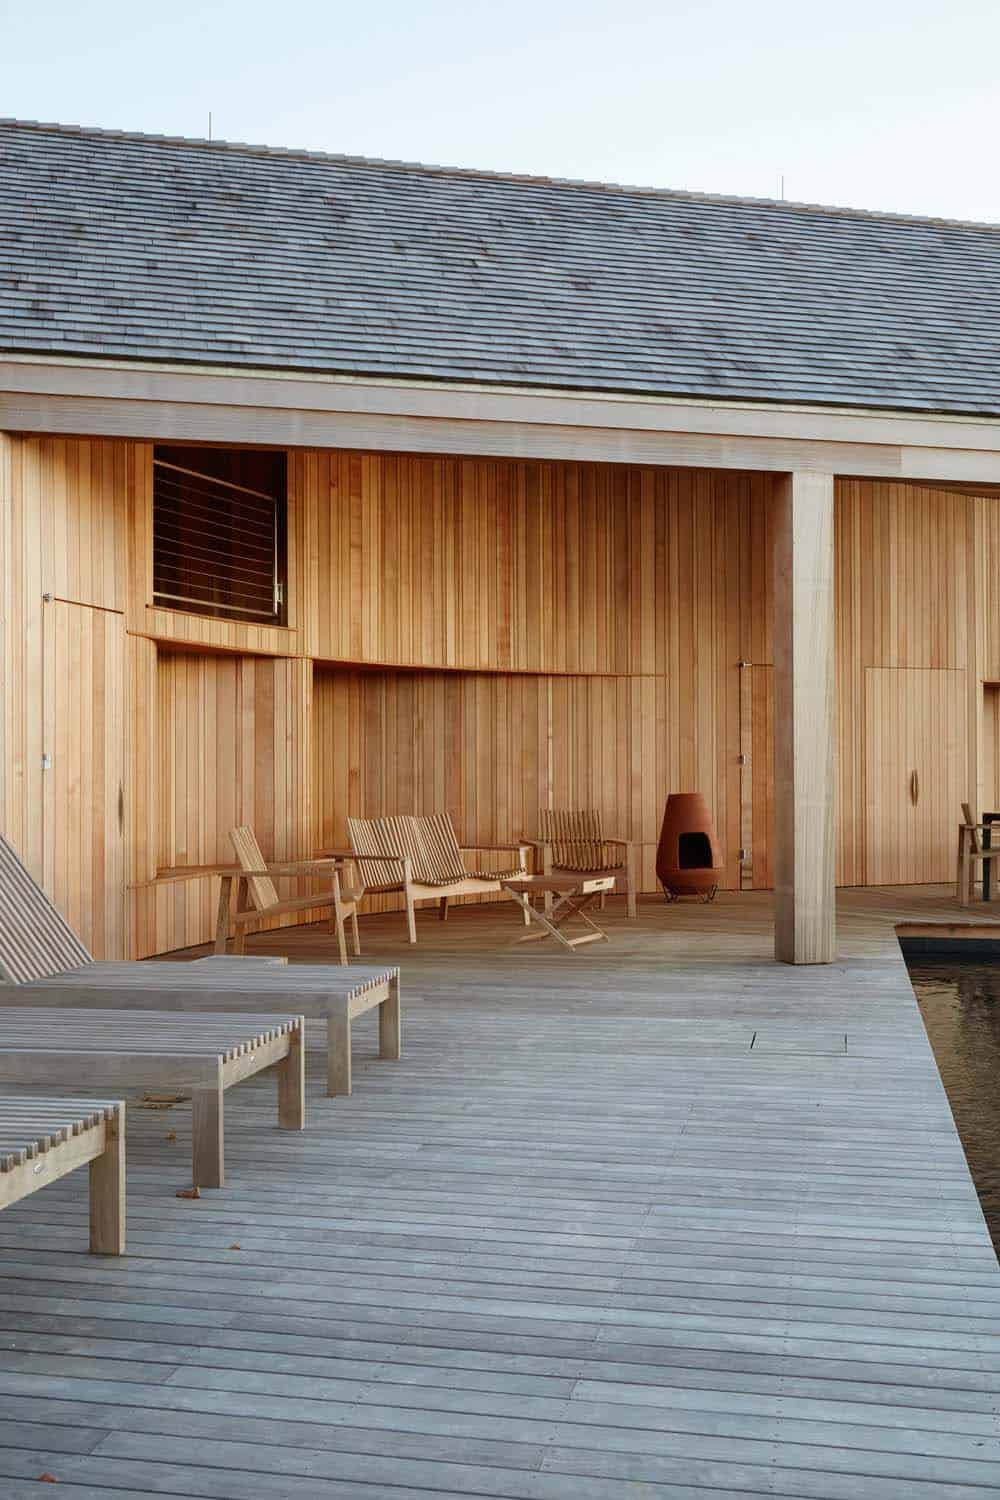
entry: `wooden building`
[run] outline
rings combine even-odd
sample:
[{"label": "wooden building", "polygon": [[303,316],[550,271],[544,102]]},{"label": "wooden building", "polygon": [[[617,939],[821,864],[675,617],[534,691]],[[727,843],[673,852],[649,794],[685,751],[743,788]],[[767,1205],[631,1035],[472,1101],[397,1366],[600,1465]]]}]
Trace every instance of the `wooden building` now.
[{"label": "wooden building", "polygon": [[1000,335],[998,230],[984,227],[11,123],[0,128],[0,824],[97,956],[150,955],[209,938],[216,881],[194,870],[229,860],[228,828],[250,821],[269,855],[291,859],[344,843],[347,815],[449,810],[464,841],[498,843],[534,829],[539,806],[598,806],[608,828],[641,843],[641,888],[652,892],[659,820],[670,790],[702,790],[710,800],[726,855],[725,886],[777,889],[776,955],[800,963],[834,956],[833,887],[951,879],[960,800],[994,805],[1000,796]]}]

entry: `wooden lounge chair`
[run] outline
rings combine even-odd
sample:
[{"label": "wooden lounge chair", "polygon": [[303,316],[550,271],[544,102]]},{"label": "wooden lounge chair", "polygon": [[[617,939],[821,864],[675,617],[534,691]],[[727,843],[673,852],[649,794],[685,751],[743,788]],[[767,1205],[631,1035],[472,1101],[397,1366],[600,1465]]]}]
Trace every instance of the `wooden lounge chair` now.
[{"label": "wooden lounge chair", "polygon": [[302,1017],[217,1014],[178,1015],[160,1011],[137,1014],[120,1010],[4,1006],[0,1012],[0,1082],[61,1087],[84,1081],[92,1085],[192,1092],[193,1180],[197,1186],[218,1188],[224,1184],[224,1092],[232,1085],[277,1064],[278,1122],[283,1129],[304,1129],[304,1061]]},{"label": "wooden lounge chair", "polygon": [[539,851],[542,876],[558,876],[565,873],[580,874],[593,878],[616,872],[625,891],[628,918],[637,917],[636,892],[636,843],[603,834],[601,813],[595,809],[575,810],[541,809],[539,813],[539,837],[524,840]]},{"label": "wooden lounge chair", "polygon": [[144,961],[95,961],[29,874],[9,844],[0,835],[0,1002],[20,1007],[89,1006],[137,1011],[150,1010],[304,1014],[326,1020],[328,1095],[351,1093],[351,1023],[366,1011],[379,1008],[380,1057],[396,1060],[401,1056],[401,1012],[399,968],[393,966],[341,968],[328,964],[290,966],[274,958],[218,957],[191,963]]},{"label": "wooden lounge chair", "polygon": [[1000,862],[1000,843],[985,847],[983,840],[983,833],[987,825],[977,822],[968,803],[964,801],[961,805],[964,822],[959,824],[958,835],[957,882],[956,894],[959,903],[965,907],[971,904],[977,876],[977,865],[981,877],[988,862]]},{"label": "wooden lounge chair", "polygon": [[[229,836],[243,874],[237,877],[237,909],[232,912],[232,876],[224,875],[221,880],[215,946],[216,954],[226,954],[230,923],[235,924],[234,953],[241,954],[244,950],[247,928],[267,918],[311,910],[330,910],[330,932],[337,935],[341,965],[348,963],[345,933],[346,922],[351,920],[354,954],[361,955],[357,910],[364,888],[342,890],[340,880],[340,862],[335,859],[321,859],[289,863],[267,863],[251,827],[243,826],[231,831]],[[281,899],[274,884],[274,877],[313,878],[324,876],[331,881],[331,893]]]},{"label": "wooden lounge chair", "polygon": [[5,1208],[81,1166],[89,1164],[90,1214],[90,1251],[96,1254],[121,1255],[125,1248],[125,1107],[122,1101],[100,1102],[69,1097],[53,1097],[11,1093],[0,1096],[0,1209]]},{"label": "wooden lounge chair", "polygon": [[497,871],[467,870],[449,814],[428,816],[407,815],[372,819],[351,818],[347,820],[351,851],[336,857],[354,860],[367,893],[400,892],[404,895],[409,941],[416,943],[415,904],[419,901],[437,900],[442,921],[447,917],[448,901],[455,896],[493,894],[501,889],[502,881],[526,873],[527,849],[522,845],[472,845],[470,852],[515,854],[519,863],[514,867]]}]

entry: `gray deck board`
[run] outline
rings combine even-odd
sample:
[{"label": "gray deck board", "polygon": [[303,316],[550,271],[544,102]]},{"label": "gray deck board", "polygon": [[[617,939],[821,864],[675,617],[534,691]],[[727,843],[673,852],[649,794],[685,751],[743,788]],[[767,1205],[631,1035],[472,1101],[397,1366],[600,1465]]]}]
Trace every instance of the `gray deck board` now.
[{"label": "gray deck board", "polygon": [[[892,931],[908,900],[899,892],[847,895],[842,958],[828,969],[790,970],[768,962],[767,902],[757,897],[670,910],[649,904],[633,926],[608,909],[609,946],[575,955],[511,948],[517,914],[503,906],[456,911],[447,925],[421,920],[421,944],[406,951],[395,916],[364,922],[365,963],[402,965],[405,1056],[391,1067],[377,1061],[374,1019],[356,1022],[355,1094],[326,1100],[322,1052],[309,1053],[309,1129],[293,1139],[275,1128],[270,1082],[252,1079],[228,1095],[227,1189],[194,1202],[173,1196],[187,1181],[190,1107],[129,1114],[129,1256],[112,1264],[78,1251],[82,1185],[71,1177],[0,1215],[0,1494],[20,1500],[50,1471],[73,1500],[184,1495],[233,1500],[431,1500],[462,1496],[581,1500],[779,1495],[796,1500],[981,1500],[1000,1491],[1000,1273]],[[261,936],[251,946],[316,961],[329,939],[305,929]]]}]

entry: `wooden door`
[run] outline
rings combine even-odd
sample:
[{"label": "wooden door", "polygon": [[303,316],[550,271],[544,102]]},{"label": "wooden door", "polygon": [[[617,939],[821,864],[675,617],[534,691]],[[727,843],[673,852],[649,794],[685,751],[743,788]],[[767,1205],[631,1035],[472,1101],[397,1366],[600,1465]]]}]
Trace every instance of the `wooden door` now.
[{"label": "wooden door", "polygon": [[43,614],[42,763],[43,884],[47,892],[96,959],[124,957],[125,896],[124,825],[124,743],[125,627],[122,613],[48,599]]},{"label": "wooden door", "polygon": [[740,889],[773,889],[773,798],[774,776],[773,733],[773,666],[769,664],[748,664],[740,669],[741,842],[744,852],[740,867]]},{"label": "wooden door", "polygon": [[865,793],[866,883],[870,885],[941,882],[954,880],[956,832],[966,781],[966,684],[963,670],[868,668],[865,673]]}]

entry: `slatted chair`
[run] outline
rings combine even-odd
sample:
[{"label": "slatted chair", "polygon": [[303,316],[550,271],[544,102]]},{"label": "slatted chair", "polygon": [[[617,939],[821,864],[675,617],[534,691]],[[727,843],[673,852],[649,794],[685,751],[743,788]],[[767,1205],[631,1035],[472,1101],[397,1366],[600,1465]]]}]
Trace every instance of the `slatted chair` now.
[{"label": "slatted chair", "polygon": [[[271,917],[315,909],[330,911],[330,931],[337,936],[341,965],[348,965],[345,931],[347,921],[351,922],[354,954],[358,957],[361,952],[357,910],[364,893],[364,887],[342,889],[340,881],[340,862],[334,858],[286,863],[267,862],[250,827],[242,826],[231,831],[229,836],[243,875],[237,879],[237,903],[235,912],[231,910],[231,877],[224,877],[220,891],[215,947],[216,954],[226,954],[230,923],[234,925],[233,951],[243,954],[247,928]],[[279,896],[273,877],[313,878],[323,876],[331,881],[331,892],[284,899]]]},{"label": "slatted chair", "polygon": [[958,836],[957,884],[956,896],[960,904],[967,907],[972,902],[977,870],[982,874],[988,863],[1000,861],[1000,844],[985,847],[983,839],[985,825],[976,821],[969,803],[963,801],[961,805],[964,821],[959,825]]},{"label": "slatted chair", "polygon": [[539,814],[539,837],[527,841],[539,851],[542,874],[548,876],[566,873],[583,874],[592,878],[614,872],[620,875],[626,896],[628,918],[637,917],[635,857],[636,846],[633,842],[603,834],[600,810],[592,809],[578,810],[540,809]]},{"label": "slatted chair", "polygon": [[517,854],[518,866],[506,870],[468,870],[449,814],[426,816],[406,815],[372,819],[348,818],[348,831],[352,851],[334,857],[352,859],[361,872],[366,893],[403,893],[410,943],[416,943],[415,904],[419,901],[437,900],[442,921],[447,918],[449,899],[459,896],[498,893],[502,880],[526,873],[527,848],[522,844],[506,846],[475,845],[468,852]]}]

